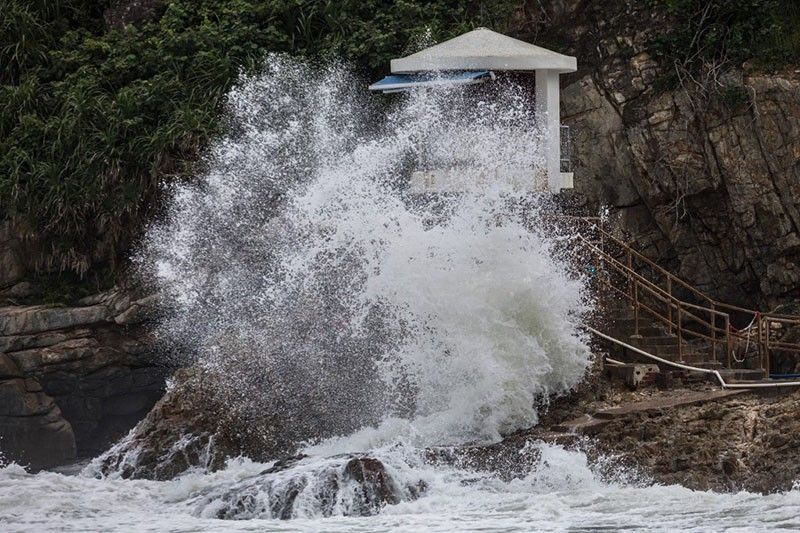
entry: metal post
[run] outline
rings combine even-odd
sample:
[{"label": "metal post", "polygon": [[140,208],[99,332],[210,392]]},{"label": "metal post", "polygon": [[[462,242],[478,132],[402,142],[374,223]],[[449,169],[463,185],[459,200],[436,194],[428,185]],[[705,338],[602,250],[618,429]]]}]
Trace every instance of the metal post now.
[{"label": "metal post", "polygon": [[677,319],[678,351],[678,360],[683,363],[682,348],[682,337],[681,314],[681,309],[679,305],[677,307]]},{"label": "metal post", "polygon": [[599,221],[599,225],[600,233],[599,231],[600,243],[600,248],[601,252],[605,253],[604,242],[604,235],[603,220],[601,217]]},{"label": "metal post", "polygon": [[711,335],[712,340],[711,344],[712,358],[713,362],[717,360],[716,351],[716,321],[715,306],[712,300],[710,308],[711,312],[710,313]]},{"label": "metal post", "polygon": [[667,281],[668,303],[668,316],[669,332],[671,335],[673,331],[672,322],[673,317],[672,314],[672,305],[673,301],[672,296],[672,288],[671,277],[667,275]]},{"label": "metal post", "polygon": [[634,334],[637,338],[639,335],[639,313],[638,290],[638,280],[634,280],[634,311],[635,327]]},{"label": "metal post", "polygon": [[633,279],[632,258],[631,249],[627,247],[627,266],[628,270],[629,290],[629,294],[633,302],[634,293],[633,295]]},{"label": "metal post", "polygon": [[[600,244],[600,252],[601,256],[605,254],[604,239],[603,222],[602,217],[599,222],[599,226],[600,230],[599,234]],[[609,282],[610,278],[607,273],[607,270],[603,264],[599,273],[598,271],[598,275],[601,276],[604,281]]]},{"label": "metal post", "polygon": [[725,331],[726,339],[727,367],[732,369],[731,356],[731,350],[730,325],[730,317],[727,313],[725,316]]},{"label": "metal post", "polygon": [[759,313],[757,316],[757,325],[758,345],[758,349],[759,361],[763,369],[765,366],[766,352],[764,348],[763,325],[763,318]]},{"label": "metal post", "polygon": [[765,332],[766,336],[765,341],[765,354],[766,358],[765,371],[766,377],[769,378],[770,372],[770,338],[771,324],[768,317],[766,323],[766,328]]}]

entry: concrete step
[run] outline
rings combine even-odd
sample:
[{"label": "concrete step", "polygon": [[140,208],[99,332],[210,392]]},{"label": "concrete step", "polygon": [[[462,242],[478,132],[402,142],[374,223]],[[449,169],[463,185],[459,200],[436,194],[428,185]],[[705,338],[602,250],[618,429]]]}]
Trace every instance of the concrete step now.
[{"label": "concrete step", "polygon": [[[721,368],[721,363],[710,360],[707,352],[688,349],[682,352],[680,359],[677,353],[677,346],[660,347],[647,347],[642,349],[650,354],[672,362],[680,363],[703,368]],[[625,361],[641,363],[650,363],[654,361],[643,355],[630,351],[620,355]]]},{"label": "concrete step", "polygon": [[717,370],[721,369],[723,366],[720,361],[706,360],[696,361],[691,363],[691,365],[696,367]]},{"label": "concrete step", "polygon": [[[654,351],[654,354],[663,357],[672,359],[677,356],[679,352],[677,344],[670,345],[663,345],[650,347],[650,350],[646,351]],[[684,356],[684,360],[693,353],[685,347],[680,353]]]},{"label": "concrete step", "polygon": [[[658,324],[648,322],[640,321],[638,331],[639,335],[643,337],[649,337],[662,336],[666,335],[666,330]],[[634,321],[619,321],[611,323],[611,328],[612,328],[618,331],[622,331],[626,333],[626,337],[633,334],[636,331]]]},{"label": "concrete step", "polygon": [[709,353],[705,350],[699,350],[693,347],[684,345],[680,351],[680,361],[677,343],[670,345],[642,346],[641,349],[659,357],[672,361],[678,362],[691,363],[710,360]]},{"label": "concrete step", "polygon": [[634,329],[611,327],[610,328],[606,328],[609,334],[619,339],[637,346],[639,345],[638,341],[649,338],[664,336],[664,332],[655,328],[640,328],[638,337],[633,335]]},{"label": "concrete step", "polygon": [[670,361],[700,368],[719,369],[723,367],[721,362],[710,359],[707,352],[688,351],[684,351],[679,359],[677,353],[656,353],[657,356]]}]

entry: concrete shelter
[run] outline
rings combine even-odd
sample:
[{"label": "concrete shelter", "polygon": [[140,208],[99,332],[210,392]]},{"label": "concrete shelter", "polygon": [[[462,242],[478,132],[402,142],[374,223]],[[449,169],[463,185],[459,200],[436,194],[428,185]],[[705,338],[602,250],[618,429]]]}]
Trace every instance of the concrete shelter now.
[{"label": "concrete shelter", "polygon": [[430,83],[430,73],[436,73],[437,78],[441,73],[454,72],[459,73],[458,83],[479,83],[492,80],[494,76],[476,76],[466,79],[464,73],[500,72],[507,71],[535,74],[535,94],[538,119],[545,134],[546,173],[548,189],[554,194],[565,188],[572,188],[572,172],[561,172],[560,82],[559,75],[577,71],[577,58],[562,54],[506,36],[485,28],[479,28],[405,57],[391,60],[391,76],[370,86],[370,90],[383,90],[383,86],[392,88],[385,93]]}]

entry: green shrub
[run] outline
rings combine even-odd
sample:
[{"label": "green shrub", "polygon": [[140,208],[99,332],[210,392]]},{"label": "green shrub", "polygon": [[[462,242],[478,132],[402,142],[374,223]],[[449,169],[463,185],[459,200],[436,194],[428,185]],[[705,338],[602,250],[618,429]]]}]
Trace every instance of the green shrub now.
[{"label": "green shrub", "polygon": [[777,68],[800,60],[800,4],[795,0],[651,0],[652,5],[665,6],[674,21],[674,27],[656,39],[654,49],[661,58],[678,63],[690,70],[701,68],[705,64],[723,64],[739,66],[746,60],[755,60],[770,68]]},{"label": "green shrub", "polygon": [[335,55],[354,61],[370,77],[387,68],[389,59],[405,51],[410,43],[428,30],[435,40],[448,37],[484,23],[503,29],[500,22],[510,18],[511,2],[490,2],[491,10],[483,9],[482,2],[463,0],[178,0],[161,2],[148,22],[119,31],[107,29],[102,16],[110,1],[72,0],[0,0],[0,149],[0,219],[10,219],[44,243],[43,264],[82,275],[96,263],[115,264],[156,208],[162,183],[187,178],[204,145],[224,128],[218,117],[226,93],[241,73],[256,70],[267,52],[280,51],[307,56]]}]

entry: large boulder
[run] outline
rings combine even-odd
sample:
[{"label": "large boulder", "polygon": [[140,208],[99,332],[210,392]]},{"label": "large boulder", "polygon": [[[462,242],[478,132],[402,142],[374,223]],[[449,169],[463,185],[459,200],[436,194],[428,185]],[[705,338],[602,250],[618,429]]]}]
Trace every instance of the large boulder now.
[{"label": "large boulder", "polygon": [[214,388],[211,378],[201,371],[195,368],[179,370],[172,379],[166,393],[155,405],[145,418],[121,440],[93,461],[93,469],[97,475],[127,478],[163,480],[171,479],[191,469],[199,468],[205,471],[214,471],[224,466],[226,459],[242,454],[244,450],[237,422],[210,391]]},{"label": "large boulder", "polygon": [[[47,400],[51,419],[58,412],[60,431],[69,434],[69,439],[43,439],[41,446],[50,446],[54,465],[77,456],[90,456],[101,452],[136,424],[162,395],[166,371],[145,322],[154,314],[155,298],[151,296],[137,297],[126,291],[114,290],[109,292],[89,297],[72,306],[44,305],[12,305],[0,308],[0,369],[12,364],[22,381],[29,384],[35,383],[39,390],[27,392]],[[0,418],[0,434],[18,434],[19,418]],[[25,457],[7,445],[4,450],[7,459],[25,462]],[[51,448],[64,446],[59,452]]]},{"label": "large boulder", "polygon": [[228,384],[217,372],[205,370],[199,364],[188,368],[178,370],[171,379],[166,393],[139,424],[117,443],[93,461],[92,469],[97,475],[139,479],[169,480],[189,470],[214,471],[223,467],[227,459],[240,456],[264,462],[295,454],[297,443],[304,439],[298,434],[290,413],[282,412],[278,407],[265,405],[256,413],[234,400],[237,391],[228,389]]},{"label": "large boulder", "polygon": [[299,456],[278,463],[257,475],[243,479],[233,486],[214,491],[204,496],[199,506],[202,514],[210,510],[217,519],[248,519],[259,518],[288,519],[311,515],[328,517],[333,515],[352,516],[369,516],[377,514],[385,506],[415,499],[425,490],[425,484],[420,480],[404,483],[379,459],[363,455],[349,455],[309,464],[303,464],[305,457]]}]

